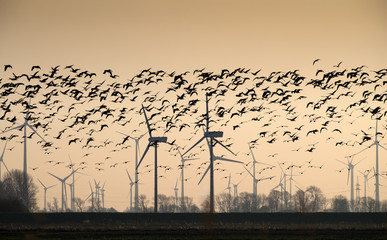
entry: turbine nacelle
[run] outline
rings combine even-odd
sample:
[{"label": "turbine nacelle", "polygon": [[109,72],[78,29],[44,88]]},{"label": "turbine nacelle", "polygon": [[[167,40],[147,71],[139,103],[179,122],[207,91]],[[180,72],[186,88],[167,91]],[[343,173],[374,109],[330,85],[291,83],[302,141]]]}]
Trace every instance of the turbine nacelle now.
[{"label": "turbine nacelle", "polygon": [[205,132],[204,135],[204,137],[213,138],[218,138],[223,137],[223,132],[219,131],[208,131],[210,132]]},{"label": "turbine nacelle", "polygon": [[149,140],[149,142],[163,142],[163,143],[167,142],[167,137],[151,137],[147,140]]}]

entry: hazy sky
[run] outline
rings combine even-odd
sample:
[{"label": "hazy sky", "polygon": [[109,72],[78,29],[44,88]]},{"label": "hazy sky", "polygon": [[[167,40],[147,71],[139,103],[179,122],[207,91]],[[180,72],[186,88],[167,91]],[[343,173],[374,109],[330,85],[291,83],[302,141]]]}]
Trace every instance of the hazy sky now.
[{"label": "hazy sky", "polygon": [[[209,71],[219,71],[220,69],[241,67],[260,69],[264,72],[299,69],[305,73],[313,74],[316,70],[311,63],[319,57],[319,68],[328,69],[343,60],[342,66],[350,68],[365,64],[371,69],[385,68],[387,60],[387,0],[305,0],[289,1],[285,0],[255,1],[202,0],[188,1],[175,0],[163,1],[112,1],[74,0],[64,1],[38,0],[34,1],[22,0],[0,0],[0,65],[11,64],[15,72],[22,73],[30,69],[32,65],[38,65],[47,70],[53,66],[59,65],[63,66],[71,64],[95,72],[101,72],[105,69],[110,68],[120,75],[120,80],[126,80],[143,69],[149,68],[183,72],[205,67]],[[106,205],[122,210],[127,206],[127,190],[116,189],[118,182],[127,180],[123,169],[120,177],[106,173],[96,178],[107,182]],[[322,186],[323,190],[331,196],[337,193],[347,194],[346,176],[336,176],[331,184],[325,184],[323,180],[326,173],[301,180],[307,186],[309,182]],[[177,171],[173,178],[160,184],[160,193],[173,194],[173,186],[176,180]],[[81,177],[78,195],[85,198],[89,193],[86,181],[94,177]],[[15,158],[21,157],[21,145],[15,142],[11,144],[20,150],[9,154]],[[194,195],[197,201],[208,193],[208,187],[199,187],[200,196]],[[266,195],[278,182],[278,178],[267,186],[261,188]],[[21,168],[21,161],[12,158],[12,163],[6,163],[13,168]],[[60,187],[48,192],[49,198],[60,196]],[[239,191],[251,191],[251,182],[249,178]],[[151,189],[153,176],[149,175],[149,182],[144,182],[142,188]],[[56,182],[42,171],[38,177],[47,181]],[[225,181],[217,180],[219,186],[215,189],[220,192],[225,186]],[[330,174],[341,167],[337,162],[331,166]],[[187,187],[186,194],[192,197],[195,187]],[[326,156],[315,156],[316,162],[323,163]],[[122,160],[134,154],[130,151],[120,156]],[[387,192],[385,187],[381,191],[381,197],[385,199]],[[153,192],[147,190],[148,198],[153,202]],[[261,157],[274,152],[268,149]],[[41,206],[43,190],[39,194]],[[381,166],[386,169],[385,160]],[[362,124],[375,124],[366,121]],[[337,180],[342,183],[337,187]],[[32,161],[29,166],[35,166]]]}]

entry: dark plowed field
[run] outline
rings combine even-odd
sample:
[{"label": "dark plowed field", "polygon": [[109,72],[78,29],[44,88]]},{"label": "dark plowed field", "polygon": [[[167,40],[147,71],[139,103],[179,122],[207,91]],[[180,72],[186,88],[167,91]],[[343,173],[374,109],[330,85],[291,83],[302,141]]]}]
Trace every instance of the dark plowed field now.
[{"label": "dark plowed field", "polygon": [[245,213],[211,214],[197,213],[193,214],[183,213],[161,213],[157,214],[147,213],[132,214],[128,213],[51,213],[47,214],[40,213],[36,214],[0,214],[0,239],[139,239],[265,239],[352,239],[387,239],[387,214],[383,213],[312,213],[308,214],[290,213]]}]

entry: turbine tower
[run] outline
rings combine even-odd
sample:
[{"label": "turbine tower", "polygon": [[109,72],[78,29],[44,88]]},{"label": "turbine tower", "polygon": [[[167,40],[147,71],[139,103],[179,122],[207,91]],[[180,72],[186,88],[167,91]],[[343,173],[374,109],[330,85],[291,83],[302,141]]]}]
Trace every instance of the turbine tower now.
[{"label": "turbine tower", "polygon": [[199,158],[190,158],[192,159],[184,158],[184,157],[181,153],[179,147],[177,147],[177,150],[181,158],[181,180],[182,178],[181,185],[181,211],[185,211],[186,210],[185,203],[184,186],[184,172],[185,162],[187,161],[196,160]]},{"label": "turbine tower", "polygon": [[281,204],[281,210],[283,209],[284,197],[283,191],[284,189],[282,182],[283,180],[283,176],[281,173],[281,176],[279,184],[277,185],[273,188],[271,189],[274,190],[279,187],[280,187]]},{"label": "turbine tower", "polygon": [[178,190],[177,186],[178,182],[178,178],[177,180],[174,188],[175,200],[175,211],[176,213],[176,208],[178,204]]},{"label": "turbine tower", "polygon": [[46,140],[38,134],[34,127],[32,126],[28,123],[30,116],[30,111],[28,110],[25,117],[24,122],[24,123],[16,127],[7,130],[2,133],[2,134],[16,129],[24,129],[24,143],[23,172],[23,200],[25,205],[29,210],[28,192],[27,185],[27,127],[29,128],[36,134],[45,142],[46,142]]},{"label": "turbine tower", "polygon": [[224,189],[229,191],[228,192],[229,196],[231,196],[231,172],[228,178],[228,184],[226,188]]},{"label": "turbine tower", "polygon": [[8,141],[6,141],[3,151],[0,157],[0,183],[1,181],[1,175],[2,177],[1,172],[1,163],[2,163],[8,172],[9,172],[9,171],[4,161],[4,155]]},{"label": "turbine tower", "polygon": [[[206,139],[207,141],[209,146],[210,158],[210,163],[208,168],[200,181],[201,181],[206,173],[210,170],[210,213],[214,213],[215,212],[215,208],[214,187],[214,166],[213,161],[214,163],[213,144],[214,142],[217,143],[230,152],[234,155],[235,155],[233,152],[215,138],[223,137],[223,132],[219,131],[209,131],[209,119],[208,102],[208,98],[209,94],[207,92],[206,97],[206,129],[203,137],[184,153],[183,152],[183,156],[196,146],[203,140]],[[208,141],[208,138],[210,139],[208,143]],[[240,161],[236,161],[234,162],[238,162]]]},{"label": "turbine tower", "polygon": [[157,172],[158,168],[157,161],[157,149],[158,143],[163,143],[167,142],[167,137],[152,137],[152,132],[151,134],[152,129],[150,127],[144,106],[142,104],[142,108],[148,129],[149,136],[150,136],[148,140],[149,142],[140,160],[140,161],[136,167],[136,172],[137,170],[148,151],[151,145],[152,147],[152,144],[155,150],[154,169],[154,212],[157,213],[158,209],[158,205],[157,207],[158,201],[158,177]]},{"label": "turbine tower", "polygon": [[253,176],[253,194],[255,202],[257,199],[257,182],[255,181],[256,177],[256,166],[254,165],[258,164],[262,164],[265,165],[272,166],[272,165],[261,162],[256,161],[255,157],[253,153],[251,145],[249,144],[250,153],[251,153],[253,160],[253,164],[252,168],[253,168],[252,172]]},{"label": "turbine tower", "polygon": [[[339,162],[343,164],[348,166],[348,170],[347,185],[350,177],[351,177],[351,190],[350,195],[351,193],[350,199],[351,209],[353,212],[354,208],[354,167],[362,161],[360,161],[355,164],[351,163],[353,162],[353,156],[348,156],[347,159],[347,163],[343,162],[339,160],[336,160]],[[351,158],[351,160],[348,159]]]},{"label": "turbine tower", "polygon": [[387,150],[385,147],[380,144],[377,137],[378,135],[378,119],[376,119],[375,135],[375,139],[373,143],[364,149],[359,152],[355,154],[351,155],[352,157],[357,155],[373,146],[375,146],[376,151],[376,155],[375,174],[375,211],[378,212],[380,211],[380,206],[379,189],[380,185],[379,180],[379,153],[378,155],[379,150],[378,148],[380,147],[384,149],[385,150]]},{"label": "turbine tower", "polygon": [[71,159],[70,155],[69,154],[70,165],[69,165],[72,172],[72,182],[71,186],[70,184],[68,185],[72,188],[70,189],[71,191],[71,211],[75,211],[75,179],[75,173],[82,174],[82,175],[86,175],[86,174],[78,172],[77,171],[81,168],[76,168],[78,169],[74,170],[74,166]]},{"label": "turbine tower", "polygon": [[[274,178],[274,176],[268,177],[263,178],[265,177],[263,177],[258,179],[254,177],[254,175],[245,167],[244,167],[245,169],[253,179],[255,183],[254,184],[256,187],[258,183],[258,182],[266,180],[272,180],[270,179]],[[257,189],[256,190],[257,192]]]},{"label": "turbine tower", "polygon": [[66,180],[74,173],[71,173],[67,176],[64,178],[60,178],[56,176],[49,172],[47,173],[49,174],[61,182],[62,186],[62,193],[61,204],[61,208],[62,212],[66,210],[67,206],[66,201],[67,197],[66,184]]},{"label": "turbine tower", "polygon": [[286,174],[279,163],[278,164],[281,170],[283,175],[283,179],[284,183],[283,182],[284,196],[284,200],[283,198],[284,202],[285,208],[286,210],[288,206],[287,207],[286,193],[287,195],[286,187],[287,183],[286,185],[286,179],[288,175]]},{"label": "turbine tower", "polygon": [[129,170],[126,170],[128,177],[130,181],[130,212],[134,211],[133,210],[132,199],[132,190],[134,184],[135,186],[135,184],[132,180],[128,171]]},{"label": "turbine tower", "polygon": [[293,166],[295,165],[291,164],[291,172],[289,180],[290,184],[290,199],[289,204],[290,202],[290,207],[292,210],[292,182],[296,180],[293,179],[293,176],[299,176],[297,175],[293,175]]},{"label": "turbine tower", "polygon": [[46,205],[46,194],[47,190],[57,185],[53,185],[46,187],[38,178],[38,180],[43,187],[44,189],[44,212],[47,212]]},{"label": "turbine tower", "polygon": [[[138,206],[139,200],[139,192],[138,183],[139,185],[138,177],[138,173],[136,170],[134,173],[134,209],[137,213],[139,209],[139,204]],[[135,141],[135,164],[134,169],[136,169],[138,164],[138,158],[140,154],[140,151],[139,142],[141,139],[143,137],[147,134],[145,133],[139,136],[141,137],[135,138],[121,132],[116,131],[119,133],[130,138],[131,139]]]},{"label": "turbine tower", "polygon": [[[367,192],[368,178],[369,180],[368,175],[369,175],[371,171],[368,170],[364,172],[364,173],[359,171],[359,173],[363,176],[364,180],[364,202],[365,204],[366,202],[367,196]],[[364,204],[363,209],[366,210],[366,205]],[[367,175],[365,172],[368,172]]]}]

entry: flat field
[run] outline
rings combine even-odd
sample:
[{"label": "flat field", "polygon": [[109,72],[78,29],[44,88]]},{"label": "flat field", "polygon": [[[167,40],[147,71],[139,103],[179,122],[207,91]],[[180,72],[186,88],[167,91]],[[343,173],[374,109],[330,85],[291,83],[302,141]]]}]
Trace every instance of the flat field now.
[{"label": "flat field", "polygon": [[150,213],[35,213],[33,214],[0,214],[0,239],[156,239],[160,240],[169,239],[288,239],[349,239],[353,240],[362,239],[387,239],[387,213],[309,213],[305,214],[297,213],[224,213],[215,214],[195,213],[160,213],[156,214]]}]

